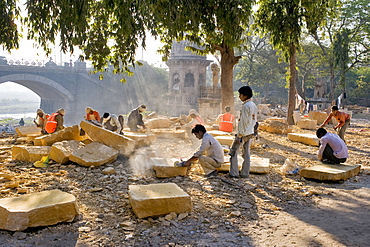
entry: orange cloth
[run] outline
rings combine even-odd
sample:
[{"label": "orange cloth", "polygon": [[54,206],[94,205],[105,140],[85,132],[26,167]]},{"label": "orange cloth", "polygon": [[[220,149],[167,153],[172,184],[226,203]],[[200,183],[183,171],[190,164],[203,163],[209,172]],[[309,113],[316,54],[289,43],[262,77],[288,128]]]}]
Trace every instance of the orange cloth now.
[{"label": "orange cloth", "polygon": [[87,113],[86,116],[86,120],[95,120],[99,122],[100,124],[101,119],[99,113],[97,111],[93,111],[93,114]]},{"label": "orange cloth", "polygon": [[231,132],[233,131],[233,127],[234,117],[233,115],[229,113],[225,113],[220,116],[220,122],[219,129],[220,131]]},{"label": "orange cloth", "polygon": [[333,117],[338,121],[338,125],[334,127],[337,128],[342,127],[344,124],[346,120],[350,119],[350,115],[346,113],[338,111],[336,116],[334,116],[331,112],[324,122],[323,125],[326,125],[331,119]]}]

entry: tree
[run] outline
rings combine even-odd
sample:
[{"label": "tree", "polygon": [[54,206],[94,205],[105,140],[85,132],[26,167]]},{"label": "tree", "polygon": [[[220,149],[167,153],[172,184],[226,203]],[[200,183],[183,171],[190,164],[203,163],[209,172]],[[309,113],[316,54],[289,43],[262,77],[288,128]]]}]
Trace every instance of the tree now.
[{"label": "tree", "polygon": [[171,45],[173,40],[187,40],[203,48],[199,50],[196,46],[188,48],[193,51],[203,55],[210,53],[214,54],[220,52],[222,104],[222,109],[226,106],[234,106],[233,83],[233,69],[242,56],[236,55],[236,48],[241,48],[244,43],[245,37],[244,33],[249,24],[253,0],[227,0],[229,1],[213,0],[202,1],[194,0],[164,0],[159,4],[155,4],[151,5],[155,19],[160,20],[156,29],[162,41],[166,43],[161,52],[168,56]]},{"label": "tree", "polygon": [[300,47],[300,43],[302,33],[305,29],[310,33],[316,33],[316,31],[323,23],[325,17],[332,14],[332,11],[336,5],[336,0],[305,0],[301,1],[293,0],[278,0],[274,1],[266,0],[260,0],[258,9],[255,17],[256,27],[261,34],[270,36],[270,40],[274,47],[279,50],[289,63],[289,77],[288,115],[287,118],[290,125],[294,124],[293,115],[295,95],[296,76],[296,54]]},{"label": "tree", "polygon": [[0,45],[2,45],[8,51],[12,49],[20,47],[19,46],[19,38],[18,27],[15,23],[15,19],[18,18],[19,14],[19,10],[16,5],[16,0],[8,0],[6,1],[1,1],[0,4],[0,25],[1,29],[0,36]]}]

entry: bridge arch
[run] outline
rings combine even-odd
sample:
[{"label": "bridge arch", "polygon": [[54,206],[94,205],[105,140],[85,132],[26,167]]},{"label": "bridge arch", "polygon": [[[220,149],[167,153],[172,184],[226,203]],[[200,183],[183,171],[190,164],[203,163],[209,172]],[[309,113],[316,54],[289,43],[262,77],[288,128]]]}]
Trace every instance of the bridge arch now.
[{"label": "bridge arch", "polygon": [[0,84],[10,81],[21,85],[31,90],[37,94],[41,99],[41,103],[40,107],[47,113],[52,113],[62,106],[68,111],[70,107],[72,102],[74,101],[74,97],[72,93],[60,84],[48,78],[41,76],[33,74],[21,73],[16,74],[12,74],[0,76]]}]

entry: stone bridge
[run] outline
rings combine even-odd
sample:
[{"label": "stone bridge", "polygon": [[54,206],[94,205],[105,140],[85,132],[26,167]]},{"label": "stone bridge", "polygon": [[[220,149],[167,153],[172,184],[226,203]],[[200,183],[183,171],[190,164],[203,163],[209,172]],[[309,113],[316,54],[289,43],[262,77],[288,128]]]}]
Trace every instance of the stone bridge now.
[{"label": "stone bridge", "polygon": [[86,63],[77,60],[74,65],[67,63],[63,66],[58,66],[54,63],[48,66],[48,62],[43,66],[34,66],[14,65],[4,64],[0,65],[0,84],[8,81],[16,83],[28,88],[37,94],[41,99],[41,103],[40,108],[50,114],[61,108],[65,108],[66,112],[65,119],[65,124],[70,125],[79,123],[85,114],[85,107],[89,106],[97,110],[102,113],[106,111],[117,114],[127,114],[127,111],[133,106],[127,105],[127,101],[122,100],[122,91],[126,90],[123,83],[112,82],[109,78],[100,81],[97,74],[89,74],[86,68]]}]

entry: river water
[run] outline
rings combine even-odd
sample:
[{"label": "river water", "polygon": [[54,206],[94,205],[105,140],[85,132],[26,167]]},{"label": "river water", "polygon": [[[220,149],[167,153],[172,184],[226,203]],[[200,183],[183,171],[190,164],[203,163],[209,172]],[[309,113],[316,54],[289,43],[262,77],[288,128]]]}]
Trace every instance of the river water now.
[{"label": "river water", "polygon": [[36,116],[36,112],[27,112],[29,113],[15,114],[0,114],[0,119],[5,119],[9,118],[18,119],[32,117],[30,118],[35,118]]}]

